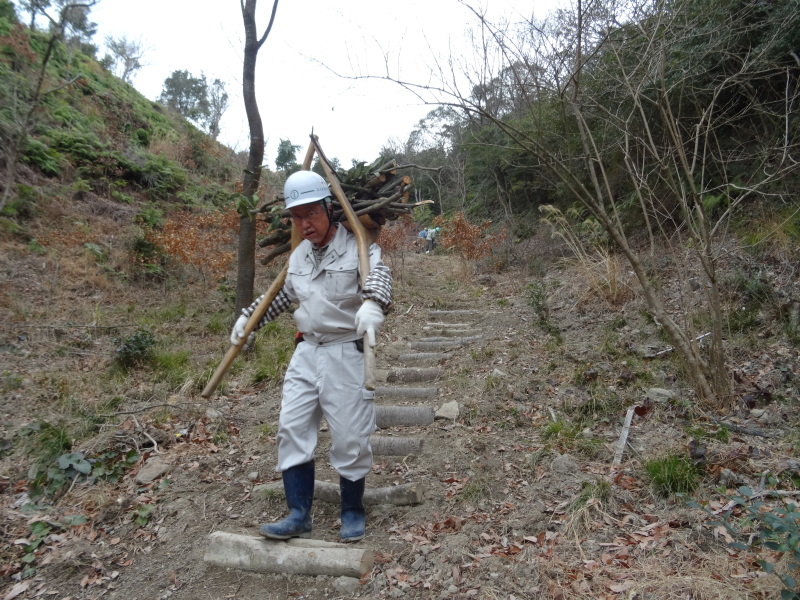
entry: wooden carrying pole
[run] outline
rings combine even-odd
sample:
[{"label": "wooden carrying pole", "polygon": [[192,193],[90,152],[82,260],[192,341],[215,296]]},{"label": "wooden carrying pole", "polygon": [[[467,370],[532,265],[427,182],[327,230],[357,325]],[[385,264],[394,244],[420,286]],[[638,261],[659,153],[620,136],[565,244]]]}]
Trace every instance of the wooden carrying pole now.
[{"label": "wooden carrying pole", "polygon": [[[312,133],[310,137],[324,171],[327,176],[332,189],[340,204],[357,241],[361,282],[363,287],[370,269],[369,260],[369,243],[366,230],[355,213],[340,184],[336,175],[329,166],[327,159],[319,144],[317,136]],[[375,371],[375,358],[374,349],[369,343],[366,333],[364,339],[364,352],[365,386],[367,390],[374,391],[376,386]]]},{"label": "wooden carrying pole", "polygon": [[[245,326],[244,336],[238,344],[232,344],[201,394],[205,398],[210,398],[234,360],[241,350],[249,336],[253,332],[271,304],[275,297],[284,285],[288,269],[288,264],[281,271],[271,285],[254,311],[249,318]],[[315,150],[313,141],[309,146],[301,168],[305,170],[310,170]],[[297,227],[292,223],[291,249],[293,249],[302,241],[302,237]]]}]

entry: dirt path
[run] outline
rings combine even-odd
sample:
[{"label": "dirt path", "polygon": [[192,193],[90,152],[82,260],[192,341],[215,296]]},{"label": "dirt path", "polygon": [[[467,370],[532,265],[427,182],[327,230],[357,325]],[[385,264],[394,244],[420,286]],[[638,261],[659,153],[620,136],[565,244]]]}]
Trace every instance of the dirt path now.
[{"label": "dirt path", "polygon": [[[103,525],[94,539],[79,538],[54,550],[23,597],[33,597],[37,590],[53,598],[197,599],[470,598],[767,598],[778,590],[775,578],[757,578],[744,560],[733,560],[699,513],[652,495],[641,474],[641,457],[660,448],[685,447],[686,435],[674,422],[637,417],[622,466],[613,469],[611,462],[627,406],[643,398],[649,387],[669,388],[675,377],[666,367],[636,384],[626,383],[625,366],[599,351],[611,330],[595,327],[591,337],[587,322],[607,323],[616,317],[603,307],[580,308],[569,285],[551,295],[554,322],[565,338],[561,345],[541,329],[524,289],[530,281],[516,274],[478,278],[463,276],[457,261],[448,257],[411,254],[397,267],[396,306],[380,337],[378,406],[455,407],[458,413],[423,426],[382,428],[376,436],[422,440],[421,451],[403,456],[378,455],[366,485],[370,488],[416,483],[424,492],[424,502],[416,506],[370,505],[367,537],[359,545],[375,552],[375,569],[362,579],[260,574],[208,566],[203,560],[210,533],[217,531],[253,535],[258,525],[284,516],[284,499],[259,492],[257,486],[276,480],[274,430],[278,415],[279,395],[234,387],[211,401],[216,434],[201,443],[177,443],[150,459],[164,463],[166,471],[151,483],[129,483],[114,490],[117,499],[103,498]],[[337,541],[339,507],[319,500],[314,507],[314,535],[321,540]],[[334,482],[339,478],[327,464],[328,439],[324,424],[317,456],[317,479]],[[644,343],[650,334],[644,324],[632,324],[630,307],[626,335]],[[597,378],[611,381],[619,393],[603,395],[583,384]],[[130,507],[153,506],[140,526],[130,520]],[[765,439],[739,437],[736,446],[767,446]]]}]

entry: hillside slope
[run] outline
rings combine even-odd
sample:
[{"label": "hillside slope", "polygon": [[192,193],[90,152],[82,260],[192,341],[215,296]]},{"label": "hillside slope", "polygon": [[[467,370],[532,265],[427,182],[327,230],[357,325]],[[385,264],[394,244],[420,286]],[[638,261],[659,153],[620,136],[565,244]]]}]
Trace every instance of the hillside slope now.
[{"label": "hillside slope", "polygon": [[[53,504],[27,505],[26,484],[5,479],[6,548],[3,559],[7,576],[17,572],[24,549],[9,544],[14,539],[34,539],[37,522],[48,531],[28,566],[35,569],[24,597],[46,592],[60,597],[197,598],[493,597],[592,598],[775,598],[782,584],[753,568],[757,553],[773,561],[779,556],[766,550],[731,551],[714,520],[670,493],[662,497],[644,465],[665,456],[686,456],[692,439],[702,443],[705,455],[694,498],[720,508],[738,484],[757,488],[767,472],[773,487],[792,488],[797,438],[796,379],[800,366],[797,349],[781,342],[737,357],[736,372],[762,394],[724,417],[695,412],[677,365],[668,357],[646,360],[641,355],[665,348],[654,325],[642,317],[642,300],[633,298],[610,314],[607,304],[584,297],[580,272],[555,268],[544,279],[552,287],[548,334],[541,325],[528,286],[543,279],[519,271],[464,279],[461,263],[445,256],[408,253],[394,264],[398,303],[382,334],[378,362],[382,374],[378,404],[442,406],[455,401],[458,415],[426,426],[385,429],[378,434],[423,440],[421,451],[405,456],[378,456],[368,488],[416,482],[424,492],[424,502],[416,506],[371,506],[365,548],[375,552],[376,568],[359,583],[334,577],[264,575],[224,569],[203,563],[208,536],[213,530],[253,536],[257,525],[283,515],[283,499],[262,492],[258,486],[275,480],[275,435],[279,404],[279,374],[258,379],[251,375],[290,350],[291,320],[288,316],[260,335],[255,355],[241,358],[222,391],[206,403],[190,392],[160,390],[144,372],[125,379],[129,388],[96,424],[96,431],[72,450],[138,449],[134,465],[118,481],[76,482]],[[6,393],[6,433],[17,430],[33,413],[54,423],[75,408],[102,400],[109,359],[98,356],[93,341],[102,325],[102,301],[96,307],[98,323],[85,330],[60,327],[22,329],[27,339],[5,340],[7,364],[21,381]],[[187,336],[209,302],[185,299],[184,314],[165,319],[158,332]],[[315,538],[336,541],[337,506],[319,500],[314,506]],[[53,379],[70,386],[67,371],[77,371],[84,388],[43,398],[41,383]],[[612,465],[627,407],[637,407],[621,465]],[[193,335],[193,352],[223,352],[227,333],[224,328],[204,341]],[[336,481],[326,461],[327,438],[323,427],[318,455],[318,480]],[[414,359],[429,344],[452,339],[465,341],[437,351],[445,356]],[[396,398],[392,388],[434,388],[435,396]],[[409,371],[440,369],[433,379],[415,382]],[[151,289],[141,300],[159,302]]]}]

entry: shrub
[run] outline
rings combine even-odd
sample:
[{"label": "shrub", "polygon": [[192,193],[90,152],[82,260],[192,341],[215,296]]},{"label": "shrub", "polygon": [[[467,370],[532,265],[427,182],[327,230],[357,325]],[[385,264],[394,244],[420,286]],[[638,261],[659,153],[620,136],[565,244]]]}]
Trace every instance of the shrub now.
[{"label": "shrub", "polygon": [[140,329],[122,341],[120,345],[115,351],[115,363],[125,370],[133,368],[152,361],[154,357],[155,336],[148,330]]},{"label": "shrub", "polygon": [[186,172],[177,164],[161,156],[153,155],[147,155],[143,163],[136,174],[136,181],[151,193],[155,199],[162,199],[184,186],[187,180]]},{"label": "shrub", "polygon": [[62,158],[58,151],[49,147],[37,139],[28,138],[23,155],[22,160],[36,167],[44,174],[51,177],[58,176],[61,172],[61,166]]},{"label": "shrub", "polygon": [[134,134],[134,138],[137,143],[143,147],[148,147],[151,140],[151,136],[150,132],[142,128],[138,128]]},{"label": "shrub", "polygon": [[[769,490],[756,493],[744,485],[738,489],[739,494],[730,498],[728,504],[730,508],[717,517],[722,519],[711,523],[716,527],[723,525],[734,539],[728,545],[739,550],[748,550],[751,544],[758,544],[788,558],[785,564],[785,572],[776,573],[776,564],[769,562],[762,557],[756,561],[768,573],[775,573],[781,580],[785,586],[781,593],[781,600],[800,600],[798,583],[795,577],[800,571],[800,512],[794,503],[784,501],[776,492]],[[770,505],[758,498],[771,496],[776,497],[779,501]],[[707,507],[701,507],[698,503],[688,502],[690,506],[703,509],[707,514],[712,514]],[[747,543],[739,542],[734,538],[747,539]]]},{"label": "shrub", "polygon": [[152,229],[157,229],[163,226],[164,222],[164,213],[160,208],[153,206],[145,206],[135,217],[136,222],[145,227]]},{"label": "shrub", "polygon": [[165,258],[159,246],[144,237],[136,237],[132,243],[131,249],[132,261],[137,275],[142,275],[146,278],[161,278],[164,274],[164,266]]}]

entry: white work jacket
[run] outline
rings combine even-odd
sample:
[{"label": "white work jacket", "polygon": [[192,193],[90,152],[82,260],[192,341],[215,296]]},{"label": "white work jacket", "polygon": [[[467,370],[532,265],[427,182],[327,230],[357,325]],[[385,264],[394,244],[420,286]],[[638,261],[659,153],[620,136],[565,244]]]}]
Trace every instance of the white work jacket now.
[{"label": "white work jacket", "polygon": [[[328,246],[328,251],[317,267],[311,242],[303,240],[291,254],[283,289],[289,300],[300,305],[293,314],[299,331],[303,332],[305,340],[315,344],[341,343],[355,340],[359,338],[355,328],[355,315],[362,303],[357,244],[355,236],[340,225]],[[370,271],[383,264],[380,247],[373,243],[369,250]]]}]

